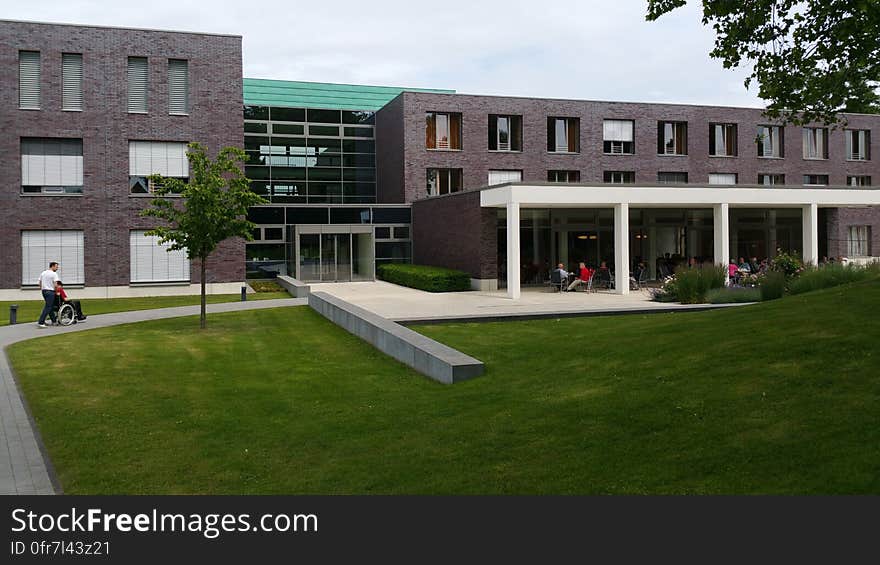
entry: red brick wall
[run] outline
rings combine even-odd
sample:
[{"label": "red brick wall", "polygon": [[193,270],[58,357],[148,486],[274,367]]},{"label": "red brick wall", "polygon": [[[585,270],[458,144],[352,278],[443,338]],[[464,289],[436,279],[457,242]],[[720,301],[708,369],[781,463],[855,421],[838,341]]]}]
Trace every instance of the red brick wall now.
[{"label": "red brick wall", "polygon": [[[0,288],[19,288],[21,280],[21,229],[75,229],[84,231],[86,286],[128,285],[130,279],[129,230],[153,227],[153,220],[138,216],[150,199],[129,196],[128,140],[200,141],[213,153],[223,146],[243,146],[241,37],[231,36],[0,21],[0,122],[0,169],[6,172],[0,179]],[[21,196],[20,138],[25,137],[82,138],[84,183],[83,196]],[[18,110],[18,50],[37,50],[41,52],[41,110]],[[61,111],[61,56],[66,52],[83,54],[83,112]],[[149,115],[127,113],[127,56],[149,57]],[[168,115],[167,58],[189,60],[190,116]],[[244,243],[236,240],[224,243],[209,263],[210,282],[244,281]],[[192,282],[198,282],[198,272],[193,264]]]}]

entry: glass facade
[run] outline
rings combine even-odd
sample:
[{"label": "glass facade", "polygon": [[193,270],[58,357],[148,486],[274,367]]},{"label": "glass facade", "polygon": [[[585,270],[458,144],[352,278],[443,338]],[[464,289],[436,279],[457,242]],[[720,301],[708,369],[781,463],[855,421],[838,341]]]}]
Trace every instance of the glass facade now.
[{"label": "glass facade", "polygon": [[[604,262],[613,270],[615,258],[613,210],[609,208],[571,209],[527,209],[520,209],[520,278],[523,285],[542,284],[549,279],[550,271],[560,262],[570,271],[575,271],[580,261],[594,269]],[[661,279],[691,264],[714,264],[714,222],[712,209],[630,208],[629,213],[629,242],[630,270],[643,261],[648,269],[648,278]],[[763,259],[775,256],[778,250],[799,254],[803,251],[801,210],[794,208],[765,209],[753,208],[731,208],[730,213],[730,254],[735,259],[739,257]],[[506,229],[506,210],[500,208],[497,212],[498,246],[497,263],[499,287],[506,286]]]},{"label": "glass facade", "polygon": [[409,206],[369,206],[347,205],[321,206],[290,206],[262,206],[249,209],[248,219],[259,225],[253,234],[254,240],[246,244],[246,276],[251,279],[273,278],[279,275],[288,275],[304,281],[321,281],[325,282],[373,280],[376,265],[384,263],[407,263],[411,261],[412,249],[410,224],[412,215]]},{"label": "glass facade", "polygon": [[247,158],[245,172],[253,190],[273,203],[302,204],[343,204],[375,202],[376,193],[374,112],[256,106],[244,106],[244,141]]}]

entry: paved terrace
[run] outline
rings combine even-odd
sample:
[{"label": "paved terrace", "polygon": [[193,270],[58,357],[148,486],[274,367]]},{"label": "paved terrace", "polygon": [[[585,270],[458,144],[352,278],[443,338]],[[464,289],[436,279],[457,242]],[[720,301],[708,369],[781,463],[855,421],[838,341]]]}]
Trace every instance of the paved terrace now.
[{"label": "paved terrace", "polygon": [[[8,345],[29,339],[135,322],[195,315],[199,313],[199,306],[180,307],[137,311],[90,316],[86,323],[65,327],[37,328],[35,323],[25,323],[13,326],[0,326],[0,495],[19,494],[60,494],[60,487],[54,479],[54,474],[41,441],[14,379],[5,351]],[[291,306],[307,305],[307,299],[283,299],[215,304],[207,306],[208,313],[214,313]]]},{"label": "paved terrace", "polygon": [[717,308],[711,305],[699,305],[693,306],[652,302],[648,290],[634,291],[624,296],[607,291],[590,292],[552,292],[549,287],[524,287],[520,299],[511,301],[505,291],[483,292],[431,293],[399,286],[381,281],[310,285],[312,290],[328,293],[386,318],[399,322],[475,320],[586,315],[656,312]]}]

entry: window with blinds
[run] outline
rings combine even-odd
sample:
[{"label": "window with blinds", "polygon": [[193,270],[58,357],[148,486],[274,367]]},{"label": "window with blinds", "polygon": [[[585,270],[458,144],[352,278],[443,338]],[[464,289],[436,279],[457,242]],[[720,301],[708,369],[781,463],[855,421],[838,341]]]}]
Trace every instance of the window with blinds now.
[{"label": "window with blinds", "polygon": [[849,257],[861,257],[870,256],[871,226],[867,225],[856,225],[854,226],[848,226],[847,243],[847,251]]},{"label": "window with blinds", "polygon": [[189,100],[188,60],[168,59],[168,66],[169,114],[188,114]]},{"label": "window with blinds", "polygon": [[128,84],[128,113],[148,113],[148,61],[146,57],[128,57],[128,66],[127,70]]},{"label": "window with blinds", "polygon": [[153,192],[147,177],[156,174],[166,177],[183,178],[188,178],[187,144],[183,142],[139,141],[129,141],[130,192],[137,194]]},{"label": "window with blinds", "polygon": [[168,251],[170,244],[159,244],[158,236],[146,236],[144,230],[131,230],[130,235],[130,257],[131,262],[130,279],[132,283],[183,282],[190,282],[190,263],[185,250]]},{"label": "window with blinds", "polygon": [[737,185],[737,174],[725,173],[710,173],[708,179],[710,185]]},{"label": "window with blinds", "polygon": [[37,286],[40,273],[47,269],[49,262],[59,262],[58,274],[61,281],[66,285],[84,284],[84,242],[83,231],[73,230],[26,230],[21,232],[22,258],[22,286]]},{"label": "window with blinds", "polygon": [[62,110],[75,111],[81,111],[83,108],[83,63],[82,54],[70,53],[62,53]]},{"label": "window with blinds", "polygon": [[83,189],[83,148],[81,139],[25,138],[21,139],[21,178],[23,194],[81,194]]},{"label": "window with blinds", "polygon": [[488,173],[488,186],[513,182],[522,182],[522,170],[490,170]]},{"label": "window with blinds", "polygon": [[631,120],[603,120],[603,150],[605,154],[634,154],[634,122]]},{"label": "window with blinds", "polygon": [[19,81],[20,109],[40,109],[40,86],[41,78],[40,55],[40,51],[19,51]]}]

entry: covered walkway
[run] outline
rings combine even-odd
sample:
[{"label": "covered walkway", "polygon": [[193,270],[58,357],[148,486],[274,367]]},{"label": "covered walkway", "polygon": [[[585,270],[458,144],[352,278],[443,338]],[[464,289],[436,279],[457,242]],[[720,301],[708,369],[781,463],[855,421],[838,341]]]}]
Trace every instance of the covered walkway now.
[{"label": "covered walkway", "polygon": [[713,228],[714,264],[726,264],[731,257],[730,208],[792,208],[801,210],[803,258],[806,263],[819,264],[818,208],[880,206],[880,191],[868,188],[796,188],[674,185],[666,186],[610,185],[533,185],[515,182],[480,191],[481,207],[506,209],[506,297],[516,300],[522,299],[520,252],[520,210],[531,208],[604,208],[613,210],[613,222],[615,293],[629,295],[630,258],[629,239],[630,235],[629,216],[630,208],[707,208],[713,211]]}]

